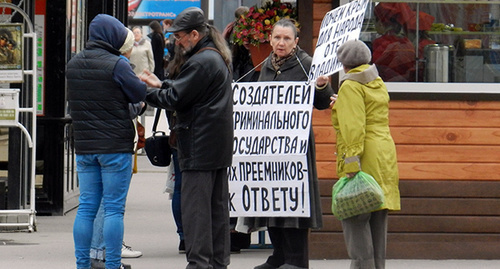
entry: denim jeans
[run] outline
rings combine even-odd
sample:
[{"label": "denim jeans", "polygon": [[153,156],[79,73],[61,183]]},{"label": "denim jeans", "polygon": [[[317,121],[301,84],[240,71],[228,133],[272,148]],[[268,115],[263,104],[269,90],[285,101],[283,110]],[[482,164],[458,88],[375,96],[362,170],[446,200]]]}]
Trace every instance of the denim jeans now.
[{"label": "denim jeans", "polygon": [[125,208],[126,199],[132,175],[132,154],[128,153],[115,153],[111,154],[92,154],[76,155],[77,169],[80,191],[79,206],[74,223],[73,232],[77,269],[90,268],[90,248],[92,239],[94,222],[97,212],[102,200],[105,214],[103,228],[103,235],[106,248],[106,268],[112,269],[119,268],[121,264],[121,250],[123,238],[123,219]]},{"label": "denim jeans", "polygon": [[104,217],[104,207],[102,201],[101,201],[93,226],[93,233],[90,252],[90,258],[100,260],[102,261],[105,260],[105,246],[103,233]]},{"label": "denim jeans", "polygon": [[182,174],[180,170],[178,159],[178,155],[177,150],[173,149],[172,150],[175,176],[174,189],[172,200],[172,210],[174,218],[177,227],[177,231],[180,240],[184,240],[184,236],[183,232],[181,212],[181,192]]}]

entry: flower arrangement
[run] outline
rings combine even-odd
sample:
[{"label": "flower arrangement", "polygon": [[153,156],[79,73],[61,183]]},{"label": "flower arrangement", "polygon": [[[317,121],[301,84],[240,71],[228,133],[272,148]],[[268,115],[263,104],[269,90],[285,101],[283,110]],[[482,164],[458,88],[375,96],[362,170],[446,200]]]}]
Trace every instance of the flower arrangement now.
[{"label": "flower arrangement", "polygon": [[255,5],[249,8],[249,12],[243,15],[235,22],[234,28],[233,43],[240,45],[244,45],[251,44],[257,46],[261,45],[259,43],[269,42],[273,24],[282,18],[297,19],[297,12],[291,3],[282,3],[281,0],[273,0],[265,3],[261,8]]}]

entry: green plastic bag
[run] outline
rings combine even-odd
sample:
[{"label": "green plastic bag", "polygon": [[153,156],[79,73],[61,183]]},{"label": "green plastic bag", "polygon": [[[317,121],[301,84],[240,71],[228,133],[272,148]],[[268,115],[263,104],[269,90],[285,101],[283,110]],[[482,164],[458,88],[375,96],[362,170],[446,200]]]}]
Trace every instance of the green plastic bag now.
[{"label": "green plastic bag", "polygon": [[362,214],[371,212],[379,208],[384,202],[384,197],[383,190],[372,176],[364,172],[360,171],[353,178],[341,177],[332,189],[332,212],[339,220]]}]

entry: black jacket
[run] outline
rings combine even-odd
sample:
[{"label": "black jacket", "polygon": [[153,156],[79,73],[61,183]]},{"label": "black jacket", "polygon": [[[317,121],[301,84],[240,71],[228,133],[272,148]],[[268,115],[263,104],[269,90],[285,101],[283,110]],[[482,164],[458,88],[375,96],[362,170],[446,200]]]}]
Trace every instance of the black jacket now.
[{"label": "black jacket", "polygon": [[158,78],[163,79],[164,77],[164,71],[163,66],[164,68],[163,60],[165,44],[164,38],[162,34],[152,32],[154,33],[149,34],[148,36],[149,36],[151,40],[151,44],[153,52],[153,56],[155,64],[154,73]]},{"label": "black jacket", "polygon": [[177,132],[177,143],[181,170],[213,170],[230,167],[232,160],[233,127],[232,122],[233,113],[231,79],[231,74],[222,57],[215,51],[207,50],[197,53],[203,47],[216,47],[206,36],[193,49],[188,59],[184,64],[175,80],[165,80],[161,89],[151,89],[146,96],[147,103],[153,106],[176,111],[177,115],[176,125],[172,128]]}]

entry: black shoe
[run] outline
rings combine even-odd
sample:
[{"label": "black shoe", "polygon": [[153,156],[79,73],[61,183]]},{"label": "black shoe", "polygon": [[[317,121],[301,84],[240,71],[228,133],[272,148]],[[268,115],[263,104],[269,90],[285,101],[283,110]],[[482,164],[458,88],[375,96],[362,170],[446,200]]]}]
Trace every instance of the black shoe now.
[{"label": "black shoe", "polygon": [[[91,269],[105,269],[105,262],[102,260],[95,259],[91,259]],[[131,269],[131,265],[122,263],[120,267],[120,269]]]},{"label": "black shoe", "polygon": [[91,259],[91,269],[105,269],[105,262],[102,260],[95,259]]},{"label": "black shoe", "polygon": [[266,263],[259,265],[253,268],[256,269],[277,269],[277,268],[267,263]]},{"label": "black shoe", "polygon": [[181,240],[179,244],[178,250],[180,255],[181,254],[186,253],[185,245],[185,241],[183,240]]},{"label": "black shoe", "polygon": [[295,266],[296,265],[285,264],[277,268],[280,269],[307,269],[307,268]]},{"label": "black shoe", "polygon": [[236,232],[231,232],[230,234],[231,250],[234,249],[247,249],[250,247],[251,239],[251,234],[248,234]]}]

